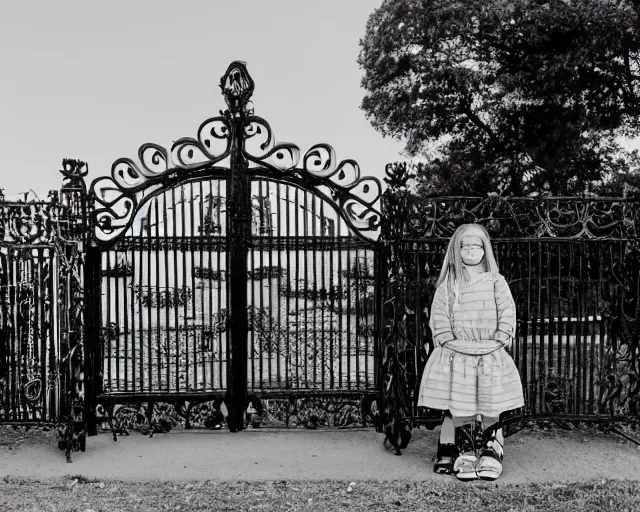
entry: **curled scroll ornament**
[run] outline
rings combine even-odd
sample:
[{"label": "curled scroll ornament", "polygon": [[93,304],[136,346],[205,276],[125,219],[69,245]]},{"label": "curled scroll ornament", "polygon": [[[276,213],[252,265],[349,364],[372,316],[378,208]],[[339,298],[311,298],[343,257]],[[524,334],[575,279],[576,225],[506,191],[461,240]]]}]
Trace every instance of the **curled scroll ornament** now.
[{"label": "curled scroll ornament", "polygon": [[208,119],[199,126],[197,138],[182,138],[174,142],[170,151],[159,145],[152,143],[145,143],[138,150],[139,164],[129,158],[119,158],[112,165],[111,177],[99,178],[92,183],[89,194],[94,202],[93,225],[93,238],[99,243],[110,243],[128,229],[132,222],[137,205],[136,193],[160,181],[168,175],[181,170],[195,170],[212,165],[226,158],[230,152],[230,126],[227,118],[218,116]]},{"label": "curled scroll ornament", "polygon": [[[96,206],[93,221],[94,241],[111,242],[131,225],[140,191],[147,190],[152,184],[163,183],[177,171],[189,171],[208,168],[230,156],[232,147],[240,148],[249,165],[249,172],[256,176],[266,169],[269,177],[314,191],[334,205],[349,226],[358,234],[378,231],[382,215],[374,206],[382,194],[381,182],[375,178],[361,178],[358,164],[352,160],[337,161],[332,147],[326,144],[316,144],[304,154],[300,168],[300,148],[292,143],[275,143],[269,122],[253,114],[251,98],[254,90],[254,83],[246,68],[246,62],[233,61],[221,79],[220,87],[229,109],[203,122],[198,129],[197,138],[181,138],[172,145],[171,151],[152,143],[143,144],[138,151],[139,164],[128,158],[120,158],[113,163],[111,178],[101,178],[93,182],[90,192]],[[323,192],[328,189],[330,198]]]},{"label": "curled scroll ornament", "polygon": [[[483,197],[422,197],[409,190],[414,176],[409,165],[403,162],[387,165],[385,182],[390,186],[385,193],[384,208],[393,232],[405,237],[419,239],[449,238],[458,226],[464,223],[482,223],[493,238],[535,238],[544,237],[568,239],[586,239],[637,237],[636,226],[640,225],[640,208],[636,199],[583,197],[505,197],[494,194]],[[402,211],[402,215],[391,214],[391,206]]]},{"label": "curled scroll ornament", "polygon": [[323,143],[314,145],[302,156],[302,166],[300,167],[300,148],[292,143],[275,143],[270,125],[262,118],[252,115],[247,117],[244,134],[246,142],[243,154],[252,167],[264,167],[286,180],[287,176],[297,178],[308,188],[312,188],[319,192],[326,188],[329,192],[332,201],[350,228],[357,232],[376,232],[381,225],[382,215],[375,205],[381,199],[382,189],[380,181],[374,177],[361,178],[359,166],[356,161],[350,159],[338,161],[333,147]]},{"label": "curled scroll ornament", "polygon": [[[269,123],[256,115],[249,115],[245,119],[243,137],[243,154],[252,169],[266,168],[285,182],[290,181],[316,191],[335,205],[351,229],[357,232],[376,232],[380,226],[382,216],[375,206],[383,193],[380,180],[371,177],[361,178],[358,163],[350,159],[338,161],[333,148],[327,144],[318,144],[309,149],[301,159],[301,152],[298,146],[292,143],[275,143]],[[111,242],[128,229],[132,222],[137,205],[137,193],[176,171],[190,171],[212,166],[230,155],[232,130],[227,116],[209,118],[198,129],[198,138],[181,138],[173,144],[170,152],[161,146],[151,143],[142,144],[138,152],[139,164],[129,158],[120,158],[113,163],[111,178],[101,178],[93,182],[89,193],[94,201],[93,234],[98,244]],[[323,188],[329,191],[329,197],[323,193]]]}]

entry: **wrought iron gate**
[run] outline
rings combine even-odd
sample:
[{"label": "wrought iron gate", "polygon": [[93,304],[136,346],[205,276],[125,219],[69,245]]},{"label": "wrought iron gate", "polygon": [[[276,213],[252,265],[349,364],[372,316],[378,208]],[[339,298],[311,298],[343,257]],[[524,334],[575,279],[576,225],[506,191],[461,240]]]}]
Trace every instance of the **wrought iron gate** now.
[{"label": "wrought iron gate", "polygon": [[[375,285],[378,252],[375,238],[382,219],[375,206],[381,195],[381,184],[376,178],[360,178],[358,164],[352,160],[336,161],[333,149],[325,144],[316,145],[303,156],[293,143],[275,144],[269,124],[250,109],[254,84],[243,63],[233,62],[219,84],[229,109],[199,126],[198,137],[177,140],[169,151],[155,144],[144,144],[139,151],[140,164],[123,157],[113,164],[111,177],[97,178],[91,186],[93,244],[88,253],[93,290],[101,290],[90,297],[94,343],[88,366],[93,405],[148,402],[147,415],[150,420],[155,402],[169,402],[187,425],[213,421],[223,400],[228,411],[227,422],[231,432],[245,428],[247,409],[254,410],[248,421],[275,424],[362,423],[361,401],[370,405],[376,394],[377,378],[378,289]],[[352,407],[344,409],[345,396],[353,396]],[[197,406],[209,401],[211,408]]]}]

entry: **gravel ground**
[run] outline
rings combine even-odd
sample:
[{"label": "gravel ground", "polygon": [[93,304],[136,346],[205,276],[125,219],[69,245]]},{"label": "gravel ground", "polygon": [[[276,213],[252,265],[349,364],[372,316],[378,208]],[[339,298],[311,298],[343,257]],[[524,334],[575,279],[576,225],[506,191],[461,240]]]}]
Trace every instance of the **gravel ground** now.
[{"label": "gravel ground", "polygon": [[[120,437],[115,444],[107,432],[88,438],[87,452],[73,454],[73,464],[66,463],[63,453],[56,448],[54,432],[44,433],[32,430],[26,433],[2,426],[0,438],[0,477],[43,479],[80,475],[92,479],[114,479],[130,481],[145,481],[152,480],[178,482],[205,480],[224,482],[285,480],[290,481],[354,480],[423,482],[436,483],[452,481],[458,483],[454,477],[437,475],[432,472],[438,431],[414,430],[412,442],[399,458],[382,446],[383,435],[370,430],[317,431],[299,430],[249,430],[234,434],[224,431],[175,431],[168,434],[157,434],[151,439],[137,432]],[[640,480],[640,448],[621,437],[586,430],[521,431],[508,438],[505,448],[504,472],[497,485],[534,483],[545,484],[588,482],[603,480]]]},{"label": "gravel ground", "polygon": [[364,512],[399,510],[445,512],[449,511],[546,512],[640,511],[640,451],[636,445],[617,436],[588,429],[546,431],[535,428],[520,431],[507,439],[504,473],[497,482],[459,482],[455,478],[432,473],[438,431],[414,430],[412,442],[399,458],[382,446],[382,435],[370,430],[317,431],[299,430],[250,430],[235,434],[224,431],[175,431],[150,438],[135,431],[114,443],[107,432],[89,439],[86,453],[73,453],[73,464],[66,463],[63,453],[57,449],[55,433],[0,426],[0,512],[27,511],[125,512],[166,510],[265,511],[350,510]]}]

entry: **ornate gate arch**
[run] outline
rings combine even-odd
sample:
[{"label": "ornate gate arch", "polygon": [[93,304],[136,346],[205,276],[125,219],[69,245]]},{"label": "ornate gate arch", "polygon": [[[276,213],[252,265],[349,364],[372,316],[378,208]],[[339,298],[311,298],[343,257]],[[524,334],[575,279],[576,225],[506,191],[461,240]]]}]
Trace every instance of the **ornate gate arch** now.
[{"label": "ornate gate arch", "polygon": [[[337,162],[332,146],[318,143],[303,155],[294,143],[275,143],[269,124],[250,108],[254,85],[243,61],[230,64],[220,84],[228,109],[202,123],[195,138],[181,138],[168,150],[154,143],[143,144],[138,151],[139,164],[126,157],[114,161],[111,176],[95,179],[90,188],[92,243],[87,256],[88,280],[87,310],[90,340],[95,340],[87,357],[87,385],[94,412],[99,402],[111,407],[120,402],[146,402],[150,421],[154,402],[171,402],[189,425],[195,403],[217,400],[207,421],[215,421],[215,409],[224,401],[228,410],[227,423],[231,431],[242,430],[246,421],[265,421],[265,416],[288,425],[292,416],[306,425],[324,421],[321,414],[298,410],[301,401],[324,395],[329,401],[352,394],[370,405],[376,395],[377,375],[379,285],[375,286],[378,252],[377,237],[382,217],[376,206],[382,191],[378,178],[361,178],[358,165],[353,159]],[[330,423],[349,422],[340,406],[326,408],[334,417],[324,419]],[[274,401],[264,415],[262,399]],[[258,416],[246,416],[246,407],[253,407]]]}]

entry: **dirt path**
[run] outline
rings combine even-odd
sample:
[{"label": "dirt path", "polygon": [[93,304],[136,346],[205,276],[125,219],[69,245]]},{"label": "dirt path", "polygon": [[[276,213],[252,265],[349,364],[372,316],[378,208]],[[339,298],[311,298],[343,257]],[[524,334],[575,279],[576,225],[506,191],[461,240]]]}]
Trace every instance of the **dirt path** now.
[{"label": "dirt path", "polygon": [[[9,476],[32,478],[45,478],[75,475],[103,479],[188,481],[195,480],[238,481],[283,480],[374,480],[441,481],[455,478],[435,475],[431,470],[435,453],[437,431],[414,430],[414,439],[400,458],[382,447],[382,435],[371,430],[349,431],[282,431],[251,430],[233,435],[225,431],[185,431],[156,436],[151,439],[136,432],[114,443],[107,433],[89,438],[87,452],[74,454],[74,464],[67,464],[62,453],[50,442],[25,442],[12,450],[0,445],[0,477]],[[640,479],[640,449],[613,436],[557,431],[552,433],[520,432],[507,439],[505,470],[499,482],[504,484],[564,482],[581,482],[596,479]]]}]

